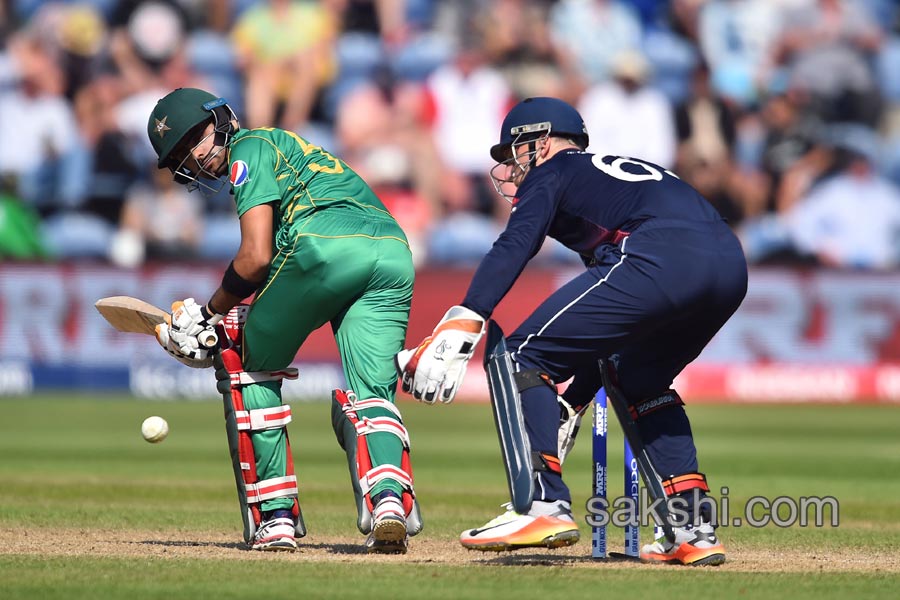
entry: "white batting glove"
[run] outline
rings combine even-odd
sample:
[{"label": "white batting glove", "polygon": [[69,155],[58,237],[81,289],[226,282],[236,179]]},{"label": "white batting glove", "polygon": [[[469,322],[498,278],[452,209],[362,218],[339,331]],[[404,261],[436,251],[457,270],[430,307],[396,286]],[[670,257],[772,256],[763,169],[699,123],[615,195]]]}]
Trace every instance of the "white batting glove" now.
[{"label": "white batting glove", "polygon": [[156,327],[156,337],[161,346],[171,355],[184,364],[196,368],[205,368],[212,365],[212,354],[219,340],[213,326],[221,320],[222,315],[210,315],[197,304],[192,297],[172,304],[171,324],[161,324]]},{"label": "white batting glove", "polygon": [[161,346],[173,357],[180,362],[192,368],[206,368],[213,365],[213,356],[204,348],[202,357],[198,352],[195,357],[187,355],[182,352],[179,344],[172,339],[169,325],[164,323],[156,326],[156,337]]},{"label": "white batting glove", "polygon": [[400,351],[395,360],[402,377],[402,389],[420,401],[431,404],[438,400],[444,403],[451,403],[465,374],[467,364],[474,352],[475,347],[483,335],[485,321],[480,315],[462,306],[451,307],[429,337],[424,340],[416,349]]}]

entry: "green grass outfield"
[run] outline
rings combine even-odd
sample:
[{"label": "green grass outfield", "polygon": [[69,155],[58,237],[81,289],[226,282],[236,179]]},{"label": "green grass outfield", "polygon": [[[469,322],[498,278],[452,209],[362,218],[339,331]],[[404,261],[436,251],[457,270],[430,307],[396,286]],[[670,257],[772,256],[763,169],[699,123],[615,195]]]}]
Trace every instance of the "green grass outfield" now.
[{"label": "green grass outfield", "polygon": [[[344,456],[334,440],[327,403],[295,404],[291,435],[309,536],[302,541],[303,551],[292,554],[251,553],[242,549],[233,477],[227,454],[220,403],[209,402],[160,403],[130,399],[38,396],[0,401],[0,599],[149,598],[525,598],[564,594],[568,597],[647,598],[668,594],[752,598],[894,597],[900,587],[900,406],[689,406],[702,468],[715,491],[727,485],[732,517],[738,515],[749,496],[833,496],[840,502],[839,527],[727,527],[719,530],[729,552],[727,565],[717,568],[685,568],[590,560],[590,528],[581,521],[582,541],[572,548],[496,555],[462,551],[456,540],[460,531],[496,517],[507,493],[489,407],[482,405],[425,406],[412,402],[400,403],[412,437],[417,490],[427,530],[412,540],[409,555],[384,557],[361,554]],[[578,513],[583,515],[591,478],[588,430],[564,467]],[[153,446],[140,439],[140,421],[153,413],[167,418],[172,432],[165,442]],[[610,495],[621,495],[621,435],[613,424],[610,445]],[[622,542],[622,530],[609,529],[611,547]]]}]

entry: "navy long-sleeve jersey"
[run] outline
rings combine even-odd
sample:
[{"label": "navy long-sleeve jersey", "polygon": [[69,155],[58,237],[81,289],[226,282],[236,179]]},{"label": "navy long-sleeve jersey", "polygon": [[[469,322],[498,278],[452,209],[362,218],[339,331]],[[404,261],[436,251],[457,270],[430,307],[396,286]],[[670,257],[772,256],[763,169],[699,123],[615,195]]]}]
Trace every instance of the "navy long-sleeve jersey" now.
[{"label": "navy long-sleeve jersey", "polygon": [[[713,207],[697,191],[661,167],[635,159],[564,150],[525,176],[506,228],[478,268],[462,304],[487,318],[549,235],[584,257],[588,268],[554,291],[506,339],[510,358],[516,372],[537,371],[554,382],[573,381],[564,396],[573,406],[586,407],[603,384],[596,361],[606,359],[615,367],[619,389],[632,407],[641,401],[677,397],[670,387],[683,368],[695,359],[742,302],[747,288],[747,265],[738,239]],[[636,422],[655,470],[666,478],[697,472],[698,465],[690,425],[682,406],[669,401],[664,408],[642,415]],[[559,407],[556,388],[535,385],[519,391],[531,449],[546,456],[558,456]],[[537,472],[534,498],[542,500],[572,500],[559,472]]]},{"label": "navy long-sleeve jersey", "polygon": [[719,214],[696,190],[662,167],[635,159],[613,156],[601,156],[573,150],[561,152],[528,173],[518,191],[507,226],[477,269],[462,304],[486,318],[492,314],[496,306],[510,289],[528,262],[540,249],[546,237],[550,236],[589,260],[602,244],[617,243],[651,218],[695,222],[721,221]]}]

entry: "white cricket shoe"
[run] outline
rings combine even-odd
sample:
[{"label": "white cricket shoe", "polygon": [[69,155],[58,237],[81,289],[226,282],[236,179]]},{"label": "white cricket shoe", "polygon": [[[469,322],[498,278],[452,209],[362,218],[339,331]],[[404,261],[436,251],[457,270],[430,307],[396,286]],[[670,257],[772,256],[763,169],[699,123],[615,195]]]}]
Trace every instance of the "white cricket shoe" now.
[{"label": "white cricket shoe", "polygon": [[485,551],[505,551],[533,547],[557,548],[574,544],[579,540],[580,535],[571,513],[571,507],[568,502],[558,501],[549,502],[534,501],[528,514],[519,514],[512,509],[511,504],[505,504],[506,511],[480,528],[464,531],[459,538],[461,543],[465,548]]},{"label": "white cricket shoe", "polygon": [[259,525],[250,549],[265,551],[295,551],[298,547],[295,538],[295,525],[293,519],[281,515],[288,511],[275,511],[279,516],[270,518]]},{"label": "white cricket shoe", "polygon": [[708,522],[703,521],[699,526],[674,527],[675,541],[671,542],[665,537],[659,538],[652,543],[643,546],[640,555],[641,560],[645,562],[661,562],[697,566],[715,566],[723,564],[726,559],[724,547],[718,539],[715,533],[715,528]]},{"label": "white cricket shoe", "polygon": [[373,528],[366,541],[366,547],[369,553],[400,554],[406,554],[408,547],[407,527],[404,508],[401,500],[395,496],[386,496],[380,500],[373,510]]}]

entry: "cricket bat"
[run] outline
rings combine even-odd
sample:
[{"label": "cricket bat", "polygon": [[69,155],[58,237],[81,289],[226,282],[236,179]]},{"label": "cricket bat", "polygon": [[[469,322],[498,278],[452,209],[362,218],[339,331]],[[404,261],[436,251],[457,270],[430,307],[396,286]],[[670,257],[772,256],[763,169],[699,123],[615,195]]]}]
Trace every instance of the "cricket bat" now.
[{"label": "cricket bat", "polygon": [[[99,299],[94,305],[102,316],[117,330],[121,332],[136,333],[155,336],[155,327],[162,323],[170,323],[170,315],[165,311],[153,305],[139,299],[127,296],[116,296]],[[218,336],[213,330],[201,333],[200,342],[205,348],[213,348],[218,342]]]}]

